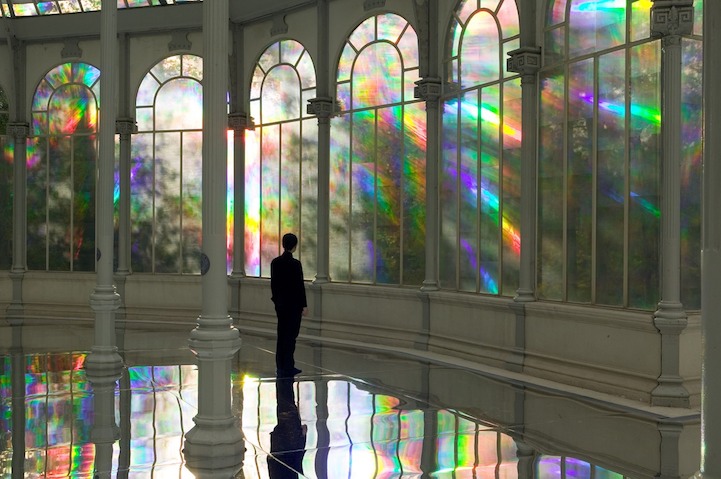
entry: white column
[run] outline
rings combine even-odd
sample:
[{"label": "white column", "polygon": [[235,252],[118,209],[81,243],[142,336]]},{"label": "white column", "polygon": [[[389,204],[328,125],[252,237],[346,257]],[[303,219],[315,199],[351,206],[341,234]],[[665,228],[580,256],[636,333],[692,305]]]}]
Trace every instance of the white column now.
[{"label": "white column", "polygon": [[12,325],[19,325],[23,323],[24,307],[22,293],[22,282],[27,268],[26,257],[27,205],[26,200],[27,192],[26,142],[29,131],[28,123],[18,122],[7,123],[7,133],[13,140],[14,149],[13,166],[13,253],[12,268],[10,272],[13,288],[11,301],[6,311],[8,322]]},{"label": "white column", "polygon": [[243,445],[242,435],[231,409],[231,359],[240,347],[239,333],[228,314],[228,286],[226,266],[227,121],[226,97],[228,88],[229,60],[229,0],[203,1],[203,108],[202,245],[201,261],[202,307],[196,328],[191,332],[189,344],[197,358],[199,371],[198,398],[198,413],[194,418],[195,426],[186,434],[184,451],[186,462],[196,476],[203,475],[210,466],[224,468],[240,464]]},{"label": "white column", "polygon": [[115,343],[115,313],[121,301],[113,283],[113,253],[114,231],[113,219],[114,207],[113,199],[114,181],[114,142],[117,101],[117,4],[116,0],[103,0],[101,6],[101,79],[102,85],[100,102],[102,109],[99,127],[99,144],[98,176],[96,191],[96,286],[90,297],[90,305],[95,313],[95,341],[86,361],[88,367],[94,369],[96,375],[100,375],[100,370],[106,370],[109,376],[118,376],[123,362],[117,351]]},{"label": "white column", "polygon": [[703,24],[703,98],[704,120],[703,196],[702,277],[702,365],[701,414],[701,463],[700,476],[706,479],[721,479],[721,382],[721,375],[717,369],[721,368],[721,321],[718,313],[721,309],[721,140],[721,90],[718,86],[721,82],[721,3],[713,0],[704,2]]},{"label": "white column", "polygon": [[680,335],[687,325],[687,316],[680,299],[680,204],[682,147],[681,142],[681,37],[692,32],[693,12],[692,0],[655,0],[651,12],[651,31],[653,36],[660,37],[662,43],[661,66],[662,73],[661,112],[662,163],[661,196],[661,298],[654,316],[654,323],[661,335],[661,371],[657,386],[652,392],[651,402],[655,406],[689,407],[689,394],[683,385],[679,372]]},{"label": "white column", "polygon": [[[330,203],[329,199],[330,167],[330,119],[334,111],[334,101],[330,95],[329,82],[330,71],[329,54],[329,0],[317,0],[317,31],[318,35],[317,76],[317,98],[309,100],[306,113],[317,116],[318,120],[318,159],[317,198],[317,269],[313,285],[321,285],[330,281],[329,264],[330,236],[329,215]],[[318,303],[314,306],[318,310]],[[320,312],[316,311],[313,316]]]},{"label": "white column", "polygon": [[426,155],[426,196],[425,200],[426,214],[425,237],[425,278],[420,291],[426,292],[438,290],[438,248],[439,226],[439,126],[441,86],[441,79],[436,77],[426,77],[416,82],[416,86],[414,90],[414,97],[426,101],[427,132]]},{"label": "white column", "polygon": [[536,169],[538,114],[538,99],[537,77],[541,64],[540,47],[525,46],[510,52],[506,70],[521,74],[522,98],[522,134],[520,219],[519,230],[521,241],[519,279],[519,285],[511,307],[515,314],[515,334],[513,351],[507,365],[511,370],[522,371],[525,359],[526,325],[525,305],[529,302],[535,301],[535,284],[536,212]]}]

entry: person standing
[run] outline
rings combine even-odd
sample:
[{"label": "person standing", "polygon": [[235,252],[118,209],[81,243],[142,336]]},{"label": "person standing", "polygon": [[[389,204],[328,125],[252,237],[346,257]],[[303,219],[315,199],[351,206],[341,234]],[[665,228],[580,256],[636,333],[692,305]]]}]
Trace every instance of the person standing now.
[{"label": "person standing", "polygon": [[271,261],[271,299],[274,304],[277,317],[276,372],[279,377],[291,377],[303,371],[295,367],[294,358],[296,339],[299,333],[302,316],[307,315],[307,306],[302,267],[301,262],[293,257],[293,253],[297,249],[298,240],[297,236],[291,233],[286,233],[282,239],[283,253]]}]

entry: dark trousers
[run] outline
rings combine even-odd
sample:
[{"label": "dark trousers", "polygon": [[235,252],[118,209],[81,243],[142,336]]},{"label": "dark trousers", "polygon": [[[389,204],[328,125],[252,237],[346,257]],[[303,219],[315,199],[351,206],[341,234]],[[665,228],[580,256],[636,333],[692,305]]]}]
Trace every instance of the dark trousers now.
[{"label": "dark trousers", "polygon": [[299,332],[302,316],[302,309],[275,308],[278,320],[277,327],[276,362],[276,366],[278,370],[290,370],[294,368],[294,355],[296,340]]}]

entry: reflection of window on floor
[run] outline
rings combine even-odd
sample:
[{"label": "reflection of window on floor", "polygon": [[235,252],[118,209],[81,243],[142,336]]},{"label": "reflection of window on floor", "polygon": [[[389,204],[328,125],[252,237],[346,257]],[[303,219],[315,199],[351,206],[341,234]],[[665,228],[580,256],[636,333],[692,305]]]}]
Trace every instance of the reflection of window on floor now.
[{"label": "reflection of window on floor", "polygon": [[565,479],[569,478],[580,479],[623,479],[625,476],[588,463],[574,458],[542,455],[536,460],[536,479]]}]

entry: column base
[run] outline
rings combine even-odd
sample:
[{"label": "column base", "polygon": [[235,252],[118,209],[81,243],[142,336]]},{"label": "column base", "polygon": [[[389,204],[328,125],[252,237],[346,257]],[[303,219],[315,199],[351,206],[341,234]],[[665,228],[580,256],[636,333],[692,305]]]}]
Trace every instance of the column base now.
[{"label": "column base", "polygon": [[437,291],[440,289],[437,282],[432,280],[424,280],[420,289],[423,292],[428,292]]},{"label": "column base", "polygon": [[13,290],[11,302],[6,309],[6,318],[8,323],[13,326],[20,326],[24,324],[24,304],[22,298],[22,286],[25,270],[14,270],[10,272],[9,276],[12,282],[12,288]]},{"label": "column base", "polygon": [[661,362],[662,368],[657,387],[651,392],[651,404],[655,406],[676,407],[686,408],[690,407],[690,394],[683,385],[683,379],[678,375],[680,358],[680,343],[679,336],[686,327],[688,323],[686,312],[680,302],[661,301],[654,315],[654,324],[661,335]]},{"label": "column base", "polygon": [[[211,474],[237,468],[238,471],[242,465],[244,450],[244,439],[235,417],[216,419],[203,418],[196,416],[193,421],[197,424],[186,434],[183,452],[186,463],[193,472],[200,471]],[[216,477],[210,475],[206,477]]]}]

